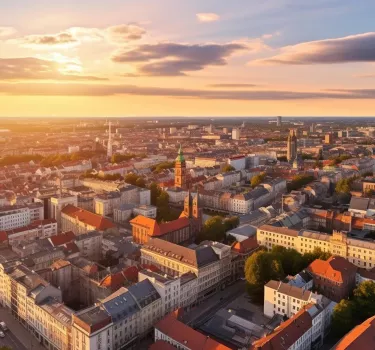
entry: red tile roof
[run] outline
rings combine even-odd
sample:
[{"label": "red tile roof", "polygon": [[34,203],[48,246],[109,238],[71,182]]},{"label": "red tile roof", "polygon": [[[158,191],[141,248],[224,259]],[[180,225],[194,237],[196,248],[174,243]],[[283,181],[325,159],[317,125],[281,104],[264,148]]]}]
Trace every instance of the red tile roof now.
[{"label": "red tile roof", "polygon": [[357,267],[345,259],[341,257],[337,256],[333,256],[326,261],[318,259],[314,261],[309,265],[308,269],[312,274],[322,276],[330,280],[341,283],[348,281],[351,275],[356,273]]},{"label": "red tile roof", "polygon": [[55,247],[63,245],[72,241],[76,238],[75,234],[71,231],[68,231],[63,233],[49,237],[49,240],[51,244]]},{"label": "red tile roof", "polygon": [[181,217],[175,220],[168,222],[159,224],[156,220],[140,215],[137,216],[129,222],[133,225],[138,225],[148,229],[149,236],[154,237],[161,236],[170,232],[176,231],[189,226],[190,222],[188,218],[184,217]]},{"label": "red tile roof", "polygon": [[258,243],[257,242],[256,237],[250,237],[241,242],[237,242],[232,246],[232,250],[238,253],[245,254],[243,253],[247,253],[259,247]]},{"label": "red tile roof", "polygon": [[104,231],[108,229],[116,227],[112,222],[100,215],[95,214],[86,210],[79,208],[69,204],[62,209],[61,213],[77,219],[81,222],[93,227],[100,231]]},{"label": "red tile roof", "polygon": [[348,350],[371,349],[375,349],[375,336],[374,338],[375,330],[375,315],[365,321],[361,324],[356,327],[341,339],[339,343],[331,349],[340,350]]},{"label": "red tile roof", "polygon": [[191,328],[178,320],[174,312],[168,315],[158,322],[155,326],[155,328],[175,341],[192,350],[229,350],[229,348],[206,336]]},{"label": "red tile roof", "polygon": [[306,311],[307,306],[299,311],[299,312],[276,328],[271,334],[254,342],[250,350],[283,350],[288,349],[309,330],[312,326],[312,318],[310,314]]}]

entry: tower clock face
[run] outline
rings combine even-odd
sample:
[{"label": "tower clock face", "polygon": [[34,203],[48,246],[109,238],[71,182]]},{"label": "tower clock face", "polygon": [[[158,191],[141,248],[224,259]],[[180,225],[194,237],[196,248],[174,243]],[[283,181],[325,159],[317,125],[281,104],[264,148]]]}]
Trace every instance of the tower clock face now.
[{"label": "tower clock face", "polygon": [[176,172],[177,175],[180,175],[181,174],[181,170],[179,169],[177,169]]}]

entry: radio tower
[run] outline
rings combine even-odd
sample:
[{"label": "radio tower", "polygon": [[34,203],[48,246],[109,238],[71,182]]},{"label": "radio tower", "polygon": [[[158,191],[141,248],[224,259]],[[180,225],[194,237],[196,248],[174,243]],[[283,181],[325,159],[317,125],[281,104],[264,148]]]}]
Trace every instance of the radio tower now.
[{"label": "radio tower", "polygon": [[108,158],[111,158],[112,156],[112,141],[111,126],[111,122],[109,122],[109,133],[108,137],[107,154]]}]

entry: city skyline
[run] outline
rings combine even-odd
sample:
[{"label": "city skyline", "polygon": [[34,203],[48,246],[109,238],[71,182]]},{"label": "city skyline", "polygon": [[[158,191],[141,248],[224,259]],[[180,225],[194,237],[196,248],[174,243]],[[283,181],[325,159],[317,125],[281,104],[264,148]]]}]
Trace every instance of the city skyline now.
[{"label": "city skyline", "polygon": [[363,0],[355,1],[321,0],[304,4],[297,1],[275,0],[262,3],[241,0],[234,3],[222,1],[189,2],[162,0],[157,3],[145,0],[137,1],[83,1],[78,5],[70,0],[52,4],[46,0],[0,4],[0,117],[27,116],[157,116],[270,116],[274,115],[303,116],[372,116],[375,105],[374,79],[375,41],[371,15],[375,10],[375,5]]}]

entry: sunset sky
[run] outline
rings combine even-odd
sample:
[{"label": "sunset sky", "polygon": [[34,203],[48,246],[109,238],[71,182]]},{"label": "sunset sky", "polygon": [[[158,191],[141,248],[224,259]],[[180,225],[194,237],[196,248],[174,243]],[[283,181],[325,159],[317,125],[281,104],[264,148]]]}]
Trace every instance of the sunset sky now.
[{"label": "sunset sky", "polygon": [[375,1],[368,0],[106,0],[0,0],[0,116],[271,116],[275,115],[296,116],[375,116]]}]

